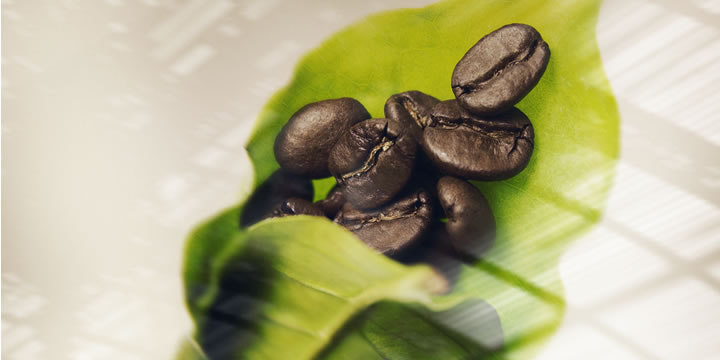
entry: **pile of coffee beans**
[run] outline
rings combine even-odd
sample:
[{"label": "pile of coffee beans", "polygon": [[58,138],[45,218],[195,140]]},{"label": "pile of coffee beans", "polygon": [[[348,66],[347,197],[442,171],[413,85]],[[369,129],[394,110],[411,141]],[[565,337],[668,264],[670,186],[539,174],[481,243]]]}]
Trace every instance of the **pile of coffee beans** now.
[{"label": "pile of coffee beans", "polygon": [[[426,248],[436,246],[476,257],[492,243],[495,233],[495,222],[488,201],[469,180],[493,181],[507,179],[521,172],[528,163],[534,148],[534,129],[527,116],[514,106],[535,86],[546,69],[550,54],[548,46],[532,26],[510,23],[481,38],[460,60],[453,71],[451,83],[455,99],[442,101],[419,91],[409,91],[390,96],[384,107],[385,118],[372,118],[360,102],[351,98],[331,99],[308,104],[294,114],[280,132],[274,143],[274,154],[281,168],[256,190],[249,200],[240,223],[246,226],[266,218],[301,214],[327,217],[348,229],[371,248],[388,256],[399,257],[422,244]],[[313,188],[311,180],[333,176],[337,183],[324,200],[313,203]]]}]

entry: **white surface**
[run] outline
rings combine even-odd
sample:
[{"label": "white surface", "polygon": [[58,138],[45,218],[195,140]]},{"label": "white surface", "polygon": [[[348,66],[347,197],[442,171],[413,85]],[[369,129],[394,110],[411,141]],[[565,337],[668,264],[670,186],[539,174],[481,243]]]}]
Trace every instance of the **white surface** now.
[{"label": "white surface", "polygon": [[[168,359],[191,326],[183,308],[179,272],[184,238],[193,224],[235,201],[247,162],[241,150],[251,124],[268,98],[286,82],[300,55],[353,20],[374,12],[404,6],[420,6],[432,1],[401,0],[361,2],[266,0],[218,1],[211,0],[69,1],[44,2],[3,1],[3,124],[3,250],[2,301],[3,359]],[[618,99],[622,121],[622,157],[603,223],[571,247],[560,266],[569,306],[564,324],[539,357],[545,359],[715,359],[719,353],[720,316],[720,151],[720,35],[720,8],[717,1],[611,0],[603,5],[598,26],[599,43],[610,81]],[[296,26],[298,19],[313,26]]]}]

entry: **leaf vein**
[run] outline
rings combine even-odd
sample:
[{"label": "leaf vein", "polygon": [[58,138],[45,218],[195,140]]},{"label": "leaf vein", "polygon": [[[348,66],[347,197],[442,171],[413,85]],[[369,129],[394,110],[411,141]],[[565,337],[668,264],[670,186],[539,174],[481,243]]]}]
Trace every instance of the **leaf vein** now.
[{"label": "leaf vein", "polygon": [[314,285],[308,283],[292,276],[282,271],[278,271],[278,273],[287,278],[299,284],[304,287],[327,295],[341,300],[345,302],[350,302],[350,299],[344,297],[329,290],[320,288]]}]

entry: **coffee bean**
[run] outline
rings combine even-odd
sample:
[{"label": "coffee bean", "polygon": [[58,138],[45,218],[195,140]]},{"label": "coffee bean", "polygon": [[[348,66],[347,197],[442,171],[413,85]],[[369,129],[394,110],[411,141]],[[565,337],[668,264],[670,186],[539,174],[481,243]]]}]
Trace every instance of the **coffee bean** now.
[{"label": "coffee bean", "polygon": [[296,175],[314,178],[321,178],[331,176],[328,167],[328,156],[340,135],[356,123],[371,117],[362,104],[351,98],[340,98],[315,102],[305,106],[295,113],[277,136],[274,145],[274,151],[276,159],[281,167]]},{"label": "coffee bean", "polygon": [[331,172],[339,184],[343,187],[346,198],[353,206],[361,209],[374,208],[386,203],[402,190],[409,180],[414,163],[417,144],[413,138],[403,130],[401,125],[397,121],[386,119],[370,119],[355,125],[339,139],[337,143],[330,153],[329,166]]},{"label": "coffee bean", "polygon": [[492,244],[495,238],[496,228],[494,217],[488,202],[479,190],[467,181],[447,176],[441,178],[437,184],[438,198],[448,220],[445,227],[451,244],[458,252],[476,257],[480,257]]},{"label": "coffee bean", "polygon": [[334,221],[350,230],[361,240],[369,246],[381,253],[391,256],[397,256],[419,242],[422,237],[429,228],[432,220],[432,209],[430,196],[425,190],[417,189],[399,197],[391,203],[379,209],[371,210],[359,210],[347,202]]},{"label": "coffee bean", "polygon": [[440,101],[436,98],[418,91],[413,90],[393,95],[386,101],[384,108],[385,117],[399,122],[415,139],[418,143],[422,143],[422,131],[430,120],[430,110]]},{"label": "coffee bean", "polygon": [[316,204],[323,212],[328,218],[334,218],[346,202],[345,194],[340,186],[336,185],[328,194],[325,199],[316,202]]},{"label": "coffee bean", "polygon": [[451,83],[454,94],[462,106],[475,114],[484,115],[498,114],[509,109],[527,95],[537,83],[547,67],[550,54],[548,46],[537,31],[532,26],[521,24],[511,24],[502,27],[483,37],[463,56],[454,69]]},{"label": "coffee bean", "polygon": [[326,216],[321,209],[310,201],[300,198],[289,198],[281,203],[272,213],[271,217],[281,217],[299,215]]},{"label": "coffee bean", "polygon": [[526,167],[532,154],[534,145],[534,131],[530,121],[518,108],[513,108],[502,114],[493,117],[473,115],[459,106],[455,99],[439,103],[432,109],[431,122],[425,129],[423,147],[425,153],[436,167],[447,174],[468,179],[483,180],[502,180],[516,175]]},{"label": "coffee bean", "polygon": [[314,193],[313,185],[310,179],[294,175],[282,169],[274,173],[257,188],[250,197],[244,207],[240,222],[241,226],[246,227],[272,216],[272,212],[287,199],[293,197],[308,200],[312,200]]}]

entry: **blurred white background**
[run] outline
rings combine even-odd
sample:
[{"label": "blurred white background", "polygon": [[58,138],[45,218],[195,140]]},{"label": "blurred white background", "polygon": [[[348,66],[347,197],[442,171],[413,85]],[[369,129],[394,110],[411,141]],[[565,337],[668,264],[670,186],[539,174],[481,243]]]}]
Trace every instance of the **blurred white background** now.
[{"label": "blurred white background", "polygon": [[[8,360],[51,359],[169,359],[192,326],[183,306],[179,273],[185,236],[194,224],[236,201],[249,164],[242,149],[251,125],[268,98],[287,82],[299,57],[334,32],[365,15],[392,8],[422,6],[433,1],[409,0],[361,1],[221,0],[110,0],[2,1],[2,356]],[[551,359],[718,359],[720,344],[720,158],[720,1],[610,0],[602,6],[597,35],[608,75],[618,100],[622,120],[621,159],[603,223],[573,245],[560,265],[569,306],[565,322],[539,358]]]}]

